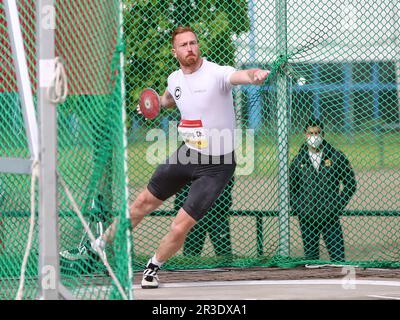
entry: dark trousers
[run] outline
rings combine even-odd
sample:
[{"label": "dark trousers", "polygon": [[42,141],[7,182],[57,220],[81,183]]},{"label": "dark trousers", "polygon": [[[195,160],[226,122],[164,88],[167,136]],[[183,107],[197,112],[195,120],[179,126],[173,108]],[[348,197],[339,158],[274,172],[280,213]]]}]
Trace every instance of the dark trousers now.
[{"label": "dark trousers", "polygon": [[339,216],[331,216],[316,218],[308,216],[299,216],[300,227],[302,235],[305,255],[306,259],[313,260],[319,260],[319,248],[320,236],[322,235],[328,250],[328,252],[332,261],[345,261],[345,254],[343,234]]},{"label": "dark trousers", "polygon": [[[229,212],[232,202],[232,191],[234,184],[234,177],[232,177],[221,194],[213,205],[203,218],[200,219],[189,232],[185,240],[183,248],[183,254],[186,255],[198,256],[202,252],[207,234],[209,234],[211,242],[214,248],[216,255],[221,256],[225,256],[232,255],[232,247],[230,231]],[[177,195],[175,202],[175,210],[179,210],[187,197],[189,189],[189,185],[186,185]]]},{"label": "dark trousers", "polygon": [[212,244],[213,244],[216,255],[231,255],[232,253],[229,219],[229,217],[222,215],[217,215],[213,212],[209,212],[206,216],[199,221],[190,231],[185,241],[183,251],[183,255],[200,255],[205,243],[206,235],[208,232]]}]

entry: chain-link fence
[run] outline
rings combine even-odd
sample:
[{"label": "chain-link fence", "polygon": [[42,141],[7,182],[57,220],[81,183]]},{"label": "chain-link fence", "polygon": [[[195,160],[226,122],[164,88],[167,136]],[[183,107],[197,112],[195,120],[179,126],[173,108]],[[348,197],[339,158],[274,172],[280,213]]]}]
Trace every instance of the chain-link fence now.
[{"label": "chain-link fence", "polygon": [[[1,169],[0,285],[0,299],[14,299],[20,291],[23,299],[38,299],[42,285],[54,286],[50,266],[41,266],[46,270],[39,270],[39,252],[46,256],[46,244],[39,241],[39,191],[36,185],[35,203],[31,203],[31,170],[16,170],[20,161],[26,163],[33,158],[27,143],[33,138],[26,122],[27,98],[21,90],[22,85],[31,90],[33,114],[40,112],[37,103],[39,92],[37,74],[39,65],[48,67],[43,69],[49,79],[40,79],[40,87],[50,86],[53,74],[48,60],[38,60],[37,44],[43,40],[38,34],[38,25],[54,31],[55,58],[62,63],[68,85],[67,99],[57,104],[57,185],[58,229],[60,253],[60,282],[74,298],[89,299],[104,299],[123,298],[122,288],[129,295],[131,284],[129,269],[129,251],[126,231],[129,226],[126,217],[127,190],[125,177],[122,85],[122,7],[120,1],[55,1],[39,7],[39,2],[31,0],[0,2],[0,83],[1,133],[0,137]],[[114,243],[106,248],[108,262],[117,282],[113,278],[99,257],[91,248],[88,235],[78,215],[80,211],[95,237],[104,231],[114,219],[118,217]],[[28,243],[31,209],[36,215],[32,245],[24,274],[25,280],[21,288],[21,267]],[[19,81],[24,70],[21,60],[26,60],[29,76],[25,84]],[[13,43],[18,43],[18,26],[22,34],[21,51],[16,52]],[[6,11],[16,22],[13,27],[7,18]],[[52,84],[55,93],[61,91],[56,82]],[[56,81],[64,76],[57,73]],[[16,3],[15,10],[7,9],[12,7]],[[37,17],[38,9],[41,16]],[[47,99],[53,96],[49,93]],[[78,209],[74,208],[73,201]]]},{"label": "chain-link fence", "polygon": [[[125,216],[127,192],[131,202],[147,184],[157,165],[176,149],[180,142],[176,129],[181,113],[176,109],[163,109],[155,120],[146,120],[135,111],[140,93],[147,86],[164,93],[169,74],[179,67],[171,51],[171,32],[177,25],[190,25],[198,34],[202,53],[209,61],[242,69],[257,67],[271,69],[271,75],[262,86],[236,86],[233,91],[237,130],[237,168],[234,176],[209,212],[191,231],[182,249],[164,265],[168,269],[269,265],[294,266],[298,264],[334,262],[371,266],[399,267],[399,216],[400,116],[399,3],[393,0],[371,1],[264,1],[258,0],[122,1],[124,38],[120,39],[120,1],[55,1],[56,33],[56,56],[61,57],[67,74],[69,93],[67,99],[57,107],[58,141],[58,169],[95,235],[100,235],[118,216],[122,222],[117,230],[115,242],[106,249],[108,260],[125,290],[130,291],[129,247],[125,237],[129,223]],[[1,175],[0,266],[1,298],[10,299],[16,295],[29,228],[31,178],[26,168],[18,174],[11,173],[19,159],[30,159],[29,143],[3,2],[0,6],[0,124]],[[91,255],[87,234],[63,187],[58,185],[61,281],[76,297],[91,299],[122,297],[97,255]],[[146,217],[134,232],[134,269],[141,270],[169,229],[172,219],[185,200],[189,185],[167,201],[159,210]],[[36,107],[36,0],[19,0],[17,3],[33,100]],[[24,298],[36,298],[38,293],[38,226],[36,222],[32,248],[27,264]],[[120,71],[121,52],[124,52],[125,74]],[[128,160],[127,173],[124,168],[124,152]],[[307,124],[310,118],[318,119],[320,123]],[[317,133],[325,139],[319,146]],[[126,110],[126,120],[121,107],[124,103]],[[308,142],[316,148],[309,150]]]},{"label": "chain-link fence", "polygon": [[[171,52],[171,32],[177,25],[189,25],[198,33],[202,53],[208,60],[240,69],[258,67],[272,69],[272,74],[263,86],[240,86],[233,88],[237,126],[241,131],[237,152],[238,164],[234,179],[205,218],[198,223],[189,235],[184,247],[164,267],[172,269],[213,267],[218,266],[293,265],[304,263],[342,262],[368,266],[398,266],[399,200],[400,131],[399,58],[399,5],[397,1],[263,1],[259,0],[239,1],[126,1],[124,15],[126,51],[126,95],[130,197],[131,201],[145,187],[154,170],[176,147],[176,127],[181,115],[177,109],[164,109],[155,120],[146,120],[135,111],[140,91],[148,86],[162,94],[166,88],[168,75],[180,67]],[[185,189],[144,220],[135,233],[135,266],[140,269],[154,252],[187,194]],[[322,121],[325,142],[315,170],[309,157],[305,138],[312,135],[306,122],[312,117]]]}]

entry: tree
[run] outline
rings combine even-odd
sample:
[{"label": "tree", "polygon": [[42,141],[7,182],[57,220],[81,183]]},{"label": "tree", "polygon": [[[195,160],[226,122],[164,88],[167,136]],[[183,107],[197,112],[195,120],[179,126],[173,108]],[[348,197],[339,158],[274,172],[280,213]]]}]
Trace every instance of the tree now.
[{"label": "tree", "polygon": [[178,1],[152,0],[130,1],[126,0],[124,11],[124,27],[126,50],[126,83],[127,105],[130,109],[135,109],[141,89],[151,87],[161,93],[166,89],[166,77],[179,66],[171,53],[171,47],[170,38],[172,30],[179,25],[190,25],[198,34],[203,54],[211,61],[222,64],[234,65],[235,55],[235,46],[232,39],[234,35],[238,35],[249,30],[249,22],[247,4],[246,0],[229,1],[225,0],[182,0]]}]

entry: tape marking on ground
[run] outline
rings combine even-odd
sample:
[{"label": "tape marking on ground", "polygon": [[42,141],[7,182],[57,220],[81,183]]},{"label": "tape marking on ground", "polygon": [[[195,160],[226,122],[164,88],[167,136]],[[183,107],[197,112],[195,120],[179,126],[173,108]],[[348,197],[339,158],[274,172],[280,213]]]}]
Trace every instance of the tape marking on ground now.
[{"label": "tape marking on ground", "polygon": [[[192,282],[172,283],[168,283],[160,284],[159,288],[172,288],[195,287],[204,287],[227,286],[232,286],[273,285],[342,285],[347,281],[343,280],[325,280],[262,280],[240,281],[206,281]],[[351,283],[353,285],[359,285],[382,286],[389,286],[400,287],[400,281],[389,281],[367,280],[352,280]],[[134,285],[133,288],[135,289],[139,289],[142,287],[139,285]]]}]

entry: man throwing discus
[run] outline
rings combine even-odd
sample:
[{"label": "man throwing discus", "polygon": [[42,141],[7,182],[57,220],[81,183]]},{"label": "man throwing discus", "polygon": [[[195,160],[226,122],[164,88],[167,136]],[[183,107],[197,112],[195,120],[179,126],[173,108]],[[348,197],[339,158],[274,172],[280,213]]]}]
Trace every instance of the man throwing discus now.
[{"label": "man throwing discus", "polygon": [[[142,288],[157,288],[159,284],[157,273],[164,263],[181,248],[189,231],[206,214],[232,177],[236,166],[234,151],[234,137],[235,117],[232,90],[233,86],[242,84],[262,85],[270,71],[259,69],[237,70],[230,66],[222,66],[207,60],[201,56],[197,34],[188,26],[180,26],[171,33],[172,53],[179,63],[180,68],[169,75],[167,89],[159,98],[148,92],[147,109],[140,109],[145,117],[148,110],[153,118],[153,106],[158,100],[161,108],[177,107],[182,115],[178,128],[183,144],[162,164],[157,167],[147,186],[132,203],[130,209],[131,226],[135,228],[145,216],[160,207],[163,202],[178,192],[187,184],[191,184],[188,196],[173,221],[168,232],[161,241],[157,249],[145,267],[142,282]],[[113,239],[113,226],[94,242],[91,247],[104,249],[105,244]]]}]

